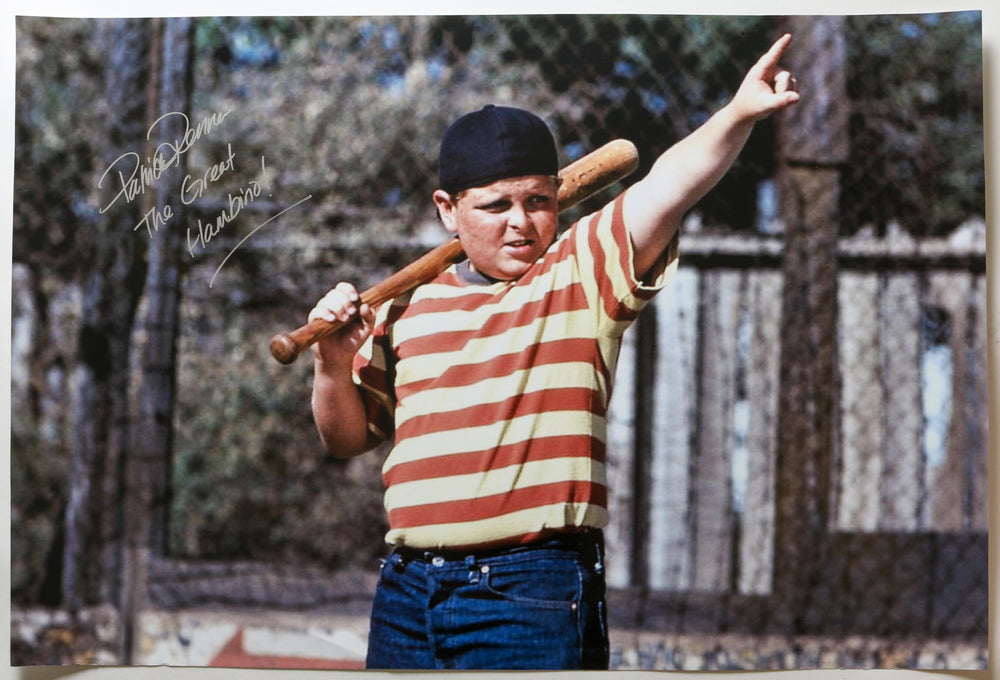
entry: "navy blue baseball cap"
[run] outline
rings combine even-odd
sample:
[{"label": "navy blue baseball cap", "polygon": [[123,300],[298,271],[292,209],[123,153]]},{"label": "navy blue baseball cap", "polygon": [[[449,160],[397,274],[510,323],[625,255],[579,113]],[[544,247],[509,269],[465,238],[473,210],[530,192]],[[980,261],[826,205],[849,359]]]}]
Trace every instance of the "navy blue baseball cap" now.
[{"label": "navy blue baseball cap", "polygon": [[458,118],[446,131],[442,139],[439,156],[439,187],[452,194],[468,188],[485,185],[500,179],[530,175],[556,175],[558,171],[558,158],[554,138],[544,121],[534,114],[523,109],[491,105]]}]

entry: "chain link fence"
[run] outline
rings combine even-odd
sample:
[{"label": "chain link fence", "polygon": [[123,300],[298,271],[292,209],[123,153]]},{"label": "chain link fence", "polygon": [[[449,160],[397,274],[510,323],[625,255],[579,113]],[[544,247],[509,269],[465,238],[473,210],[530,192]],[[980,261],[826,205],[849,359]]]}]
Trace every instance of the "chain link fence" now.
[{"label": "chain link fence", "polygon": [[[968,186],[948,188],[940,150],[959,137],[976,146],[977,75],[963,71],[962,86],[937,84],[933,75],[902,66],[901,42],[941,37],[929,53],[978,40],[973,16],[918,20],[850,19],[839,27],[849,71],[838,83],[801,80],[806,96],[828,101],[800,134],[823,138],[837,115],[844,119],[850,148],[833,148],[839,197],[828,255],[836,270],[830,382],[814,386],[830,409],[819,498],[812,518],[827,562],[810,575],[798,626],[804,631],[985,638],[986,354],[981,170],[972,152]],[[682,239],[682,267],[675,289],[660,297],[633,332],[624,351],[609,428],[612,510],[610,576],[612,586],[660,604],[624,608],[646,615],[619,625],[690,632],[783,630],[773,566],[794,559],[775,523],[782,492],[777,488],[782,379],[783,213],[778,149],[794,157],[779,125],[768,120],[759,125],[735,168],[688,219]],[[299,99],[305,112],[364,91],[366,120],[321,113],[302,132],[321,145],[333,187],[347,180],[353,191],[316,209],[348,212],[323,239],[345,249],[321,259],[323,282],[349,277],[360,245],[409,233],[419,240],[437,232],[427,197],[434,186],[436,141],[451,118],[490,101],[535,109],[550,123],[566,161],[616,136],[633,140],[642,151],[640,177],[656,155],[706,119],[737,87],[748,67],[786,27],[784,19],[765,17],[522,16],[368,19],[340,24],[347,45],[367,58],[350,64],[341,96]],[[960,213],[915,211],[915,197],[891,189],[913,173],[922,194],[965,196],[968,210]],[[901,70],[898,82],[872,83],[873,66],[891,61]],[[929,122],[892,107],[916,95]],[[364,162],[343,159],[343,135],[353,137]],[[375,259],[392,266],[404,263],[398,245]],[[379,497],[374,465],[358,462],[371,473],[370,507]],[[377,144],[356,132],[374,125],[383,131]],[[960,111],[950,128],[932,112]],[[893,545],[896,560],[884,561],[879,545]],[[364,212],[381,203],[385,210],[369,218]]]},{"label": "chain link fence", "polygon": [[[846,19],[836,29],[846,51],[842,91],[798,73],[804,97],[827,101],[844,125],[848,141],[829,165],[801,162],[781,121],[760,122],[732,171],[684,222],[679,277],[627,335],[608,424],[611,521],[608,532],[613,624],[633,637],[615,653],[621,667],[685,668],[681,648],[706,639],[704,668],[778,668],[801,663],[779,643],[743,662],[723,635],[814,635],[798,649],[805,665],[937,665],[953,646],[979,665],[987,631],[986,349],[985,252],[981,50],[978,13]],[[566,221],[599,205],[646,171],[656,157],[726,103],[749,67],[788,26],[788,18],[607,15],[202,18],[195,29],[194,115],[228,111],[220,136],[208,137],[190,153],[189,168],[198,173],[235,152],[235,169],[192,204],[198,219],[209,222],[249,176],[266,179],[267,196],[244,211],[258,222],[308,196],[278,222],[245,239],[250,227],[234,222],[203,248],[186,252],[167,546],[157,560],[153,605],[171,608],[215,601],[255,606],[304,606],[302,571],[369,572],[384,546],[378,454],[343,463],[324,461],[309,413],[310,367],[277,367],[266,352],[271,334],[301,324],[315,299],[342,278],[367,287],[444,239],[429,198],[435,186],[437,143],[451,119],[489,102],[533,109],[551,125],[564,163],[618,136],[634,141],[642,157],[639,172],[564,216]],[[830,359],[830,372],[807,388],[820,393],[815,468],[788,491],[787,395],[794,391],[781,319],[788,320],[788,186],[781,177],[791,167],[836,177],[835,222],[826,258],[833,268],[833,331],[812,340]],[[810,535],[823,562],[788,594],[780,568],[795,567],[804,539],[787,535],[785,502],[807,487],[813,495]],[[16,296],[15,319],[40,314],[57,334],[72,338],[80,323],[71,311],[80,286],[71,282],[46,299]],[[31,525],[34,561],[14,576],[15,593],[28,598],[45,578],[40,545],[59,532],[52,513]],[[233,587],[248,560],[296,583],[294,603],[283,602],[282,588]],[[23,420],[59,428],[58,404],[46,399],[59,377],[38,400],[51,412]],[[835,642],[853,634],[887,642],[880,652]],[[819,117],[797,133],[823,140],[831,121]],[[18,57],[57,59],[39,40]],[[48,513],[60,483],[41,480]],[[72,348],[62,347],[50,366],[72,366]],[[15,446],[15,472],[38,476]],[[911,646],[896,657],[886,651],[904,640]],[[317,584],[327,603],[344,597]],[[33,35],[22,23],[19,42]]]}]

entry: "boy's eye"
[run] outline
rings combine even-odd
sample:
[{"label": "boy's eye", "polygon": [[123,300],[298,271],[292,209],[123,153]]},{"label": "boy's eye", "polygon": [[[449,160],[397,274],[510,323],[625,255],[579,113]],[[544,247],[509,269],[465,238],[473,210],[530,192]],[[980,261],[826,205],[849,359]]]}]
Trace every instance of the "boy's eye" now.
[{"label": "boy's eye", "polygon": [[[499,199],[483,203],[476,206],[478,210],[493,213],[502,213],[510,210],[513,206],[514,201],[510,199]],[[524,201],[524,209],[531,211],[545,209],[549,208],[552,204],[552,198],[544,193],[527,197]]]},{"label": "boy's eye", "polygon": [[499,200],[491,202],[479,206],[480,210],[496,213],[503,212],[509,209],[511,205],[511,202],[507,200]]}]

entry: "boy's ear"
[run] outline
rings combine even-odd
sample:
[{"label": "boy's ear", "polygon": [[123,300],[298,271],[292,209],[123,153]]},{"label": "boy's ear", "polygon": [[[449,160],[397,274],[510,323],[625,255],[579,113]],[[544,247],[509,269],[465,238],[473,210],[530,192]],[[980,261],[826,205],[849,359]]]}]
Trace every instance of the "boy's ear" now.
[{"label": "boy's ear", "polygon": [[432,197],[438,212],[439,218],[446,229],[451,233],[457,233],[455,213],[456,209],[456,201],[451,195],[443,190],[439,189],[434,192]]}]

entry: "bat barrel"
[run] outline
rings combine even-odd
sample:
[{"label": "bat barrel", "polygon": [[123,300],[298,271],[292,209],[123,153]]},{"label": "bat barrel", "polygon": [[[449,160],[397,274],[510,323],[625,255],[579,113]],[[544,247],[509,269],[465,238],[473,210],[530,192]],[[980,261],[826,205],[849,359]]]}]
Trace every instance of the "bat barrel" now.
[{"label": "bat barrel", "polygon": [[564,211],[632,173],[637,169],[639,162],[637,150],[633,143],[624,139],[616,139],[567,165],[559,174],[562,179],[559,196],[559,208]]}]

